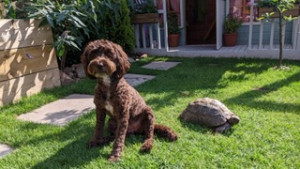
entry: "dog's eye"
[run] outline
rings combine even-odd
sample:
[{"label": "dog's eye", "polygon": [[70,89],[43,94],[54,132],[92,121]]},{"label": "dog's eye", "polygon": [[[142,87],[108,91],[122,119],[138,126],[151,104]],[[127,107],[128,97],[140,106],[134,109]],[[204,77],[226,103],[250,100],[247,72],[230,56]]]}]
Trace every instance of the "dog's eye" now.
[{"label": "dog's eye", "polygon": [[95,58],[94,55],[89,55],[88,58],[89,61],[93,60]]}]

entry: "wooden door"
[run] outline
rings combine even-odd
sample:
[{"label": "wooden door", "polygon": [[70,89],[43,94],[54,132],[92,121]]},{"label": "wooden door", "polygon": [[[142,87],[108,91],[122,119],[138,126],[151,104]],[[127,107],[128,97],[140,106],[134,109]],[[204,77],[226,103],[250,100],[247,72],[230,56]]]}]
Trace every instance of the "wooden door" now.
[{"label": "wooden door", "polygon": [[216,1],[212,0],[186,0],[186,40],[187,44],[215,44],[216,42]]}]

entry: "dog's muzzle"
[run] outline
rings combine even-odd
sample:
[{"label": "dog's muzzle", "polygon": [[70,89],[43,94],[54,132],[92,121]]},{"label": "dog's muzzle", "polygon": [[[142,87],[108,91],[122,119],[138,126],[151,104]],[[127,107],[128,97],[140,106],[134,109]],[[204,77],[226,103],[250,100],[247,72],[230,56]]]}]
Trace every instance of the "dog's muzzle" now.
[{"label": "dog's muzzle", "polygon": [[109,76],[110,76],[116,71],[116,67],[115,63],[108,59],[104,58],[98,59],[100,58],[98,58],[91,60],[88,66],[88,73],[91,75],[95,76],[97,78],[96,74],[97,75],[101,74],[105,74]]}]

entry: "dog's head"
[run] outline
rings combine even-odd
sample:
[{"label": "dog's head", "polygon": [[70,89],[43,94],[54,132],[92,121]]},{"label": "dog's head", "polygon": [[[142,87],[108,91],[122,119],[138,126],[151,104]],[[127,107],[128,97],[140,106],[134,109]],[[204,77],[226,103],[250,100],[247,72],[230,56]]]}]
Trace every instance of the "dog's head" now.
[{"label": "dog's head", "polygon": [[110,77],[121,78],[127,71],[130,67],[130,63],[129,63],[127,54],[124,52],[121,46],[112,42],[108,40],[96,40],[88,43],[81,57],[82,64],[83,64],[86,75],[91,78],[96,78],[100,79],[108,76]]}]

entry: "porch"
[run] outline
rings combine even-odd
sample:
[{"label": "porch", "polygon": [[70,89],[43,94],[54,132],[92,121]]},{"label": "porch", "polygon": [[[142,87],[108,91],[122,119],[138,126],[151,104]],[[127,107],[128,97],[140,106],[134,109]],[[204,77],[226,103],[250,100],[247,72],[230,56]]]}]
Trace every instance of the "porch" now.
[{"label": "porch", "polygon": [[[223,28],[225,17],[229,12],[230,0],[215,0],[215,17],[214,31],[210,32],[215,35],[215,43],[193,44],[189,43],[187,34],[191,31],[187,27],[191,25],[187,23],[188,17],[186,12],[188,7],[187,2],[191,2],[184,0],[176,0],[178,5],[180,22],[181,32],[180,46],[173,48],[168,45],[168,16],[169,8],[168,4],[173,0],[154,0],[155,5],[160,1],[160,7],[158,11],[159,15],[163,18],[162,22],[158,23],[134,24],[134,27],[136,39],[136,52],[142,53],[146,53],[151,55],[168,56],[195,57],[201,56],[214,57],[235,57],[242,58],[246,57],[251,58],[272,58],[277,59],[279,54],[278,35],[278,20],[273,18],[269,23],[262,21],[254,21],[254,9],[256,6],[255,0],[250,0],[251,4],[249,7],[249,22],[243,23],[242,28],[239,29],[240,38],[237,46],[231,47],[227,47],[223,46]],[[300,19],[290,22],[286,22],[283,27],[283,31],[285,34],[283,38],[284,48],[284,59],[300,60]],[[192,36],[199,36],[197,33]]]},{"label": "porch", "polygon": [[[215,45],[183,45],[177,47],[171,48],[170,47],[168,51],[164,48],[159,49],[155,48],[154,49],[148,48],[137,48],[135,52],[142,53],[146,53],[150,55],[164,56],[168,56],[193,57],[224,57],[247,58],[260,58],[277,59],[279,54],[278,49],[279,51],[279,45],[275,45],[271,50],[269,45],[264,45],[262,49],[257,45],[253,45],[251,50],[248,47],[248,45],[239,45],[231,47],[222,47],[217,51]],[[300,60],[300,51],[293,49],[293,45],[285,45],[284,52],[284,59],[295,60]]]}]

